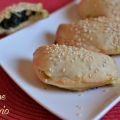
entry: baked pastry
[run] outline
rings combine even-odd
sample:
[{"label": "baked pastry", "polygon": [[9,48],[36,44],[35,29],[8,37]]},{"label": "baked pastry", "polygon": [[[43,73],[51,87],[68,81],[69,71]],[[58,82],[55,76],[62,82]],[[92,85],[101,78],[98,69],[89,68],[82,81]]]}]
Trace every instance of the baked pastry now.
[{"label": "baked pastry", "polygon": [[102,86],[104,85],[113,84],[117,83],[118,79],[118,72],[117,67],[115,63],[112,58],[108,56],[101,53],[100,53],[89,51],[83,48],[79,48],[71,46],[61,45],[51,45],[49,46],[44,46],[39,48],[35,51],[33,61],[33,65],[37,75],[41,81],[47,84],[53,85],[58,87],[73,90],[83,90],[96,87]]},{"label": "baked pastry", "polygon": [[48,12],[44,9],[43,10],[42,4],[38,3],[39,4],[34,3],[30,3],[23,2],[7,7],[5,10],[1,11],[0,16],[0,34],[4,33],[9,34],[14,32],[34,22],[40,19],[44,18],[48,16]]},{"label": "baked pastry", "polygon": [[92,50],[97,52],[101,52],[109,55],[113,55],[120,54],[120,25],[118,21],[114,21],[113,19],[110,19],[106,17],[99,17],[97,18],[92,18],[81,20],[79,22],[71,24],[64,24],[60,25],[57,31],[56,37],[56,41],[55,42],[59,44],[63,44],[73,46],[79,47],[83,47],[89,50]]},{"label": "baked pastry", "polygon": [[109,17],[116,16],[114,17],[119,16],[120,16],[120,11],[119,13],[120,9],[120,0],[82,0],[80,4],[78,6],[78,12],[81,18],[96,17],[101,16],[105,16]]}]

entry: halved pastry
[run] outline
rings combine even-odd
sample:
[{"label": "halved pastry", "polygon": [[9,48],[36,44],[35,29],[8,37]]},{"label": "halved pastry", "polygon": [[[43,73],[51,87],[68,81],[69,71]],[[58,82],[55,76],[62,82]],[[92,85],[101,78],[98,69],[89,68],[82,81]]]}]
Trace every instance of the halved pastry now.
[{"label": "halved pastry", "polygon": [[62,44],[79,47],[83,47],[89,50],[92,50],[97,52],[101,52],[109,55],[113,55],[120,54],[120,25],[118,21],[113,21],[115,20],[104,17],[100,17],[96,18],[92,18],[90,19],[80,20],[79,22],[71,24],[64,24],[60,25],[57,31],[56,38],[56,43],[61,44]]},{"label": "halved pastry", "polygon": [[4,33],[9,34],[14,32],[34,22],[40,19],[44,18],[48,16],[48,12],[44,9],[43,10],[42,4],[38,3],[37,4],[35,3],[30,3],[23,2],[7,7],[5,10],[1,11],[0,16],[0,34]]},{"label": "halved pastry", "polygon": [[80,4],[78,6],[78,11],[81,18],[93,17],[104,16],[110,17],[114,16],[117,17],[115,16],[120,16],[120,11],[119,13],[120,9],[120,0],[82,0]]},{"label": "halved pastry", "polygon": [[71,46],[61,45],[52,45],[48,46],[44,46],[39,48],[35,51],[33,61],[33,65],[37,75],[41,81],[47,84],[53,85],[58,87],[73,90],[83,90],[87,89],[101,86],[106,85],[113,84],[117,83],[118,79],[118,72],[117,67],[115,63],[112,58],[108,56],[101,53],[97,53],[95,52],[89,51],[83,48],[79,48]]}]

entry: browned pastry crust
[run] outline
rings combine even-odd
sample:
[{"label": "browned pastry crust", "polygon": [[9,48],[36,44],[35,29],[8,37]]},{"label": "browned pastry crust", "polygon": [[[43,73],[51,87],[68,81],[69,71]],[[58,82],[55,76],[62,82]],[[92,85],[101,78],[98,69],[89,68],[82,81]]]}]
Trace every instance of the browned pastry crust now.
[{"label": "browned pastry crust", "polygon": [[[41,3],[36,3],[38,4],[32,3],[20,2],[22,3],[15,4],[6,8],[6,9],[0,12],[0,34],[4,33],[9,34],[14,32],[26,26],[27,26],[32,23],[36,21],[46,17],[48,16],[48,12],[44,9],[43,8]],[[17,18],[17,21],[20,21],[21,17],[23,13],[21,12],[27,12],[24,14],[28,15],[31,14],[31,16],[25,20],[21,22],[17,25],[16,26],[16,21],[15,21]],[[12,24],[13,24],[13,26],[7,27]],[[23,16],[23,18],[25,17],[27,16]],[[33,12],[34,14],[34,15],[32,14]],[[10,20],[11,18],[11,22]]]},{"label": "browned pastry crust", "polygon": [[41,81],[47,84],[53,85],[58,87],[73,90],[83,90],[87,89],[101,86],[111,84],[115,84],[118,80],[118,72],[117,67],[115,63],[112,58],[108,56],[101,53],[97,53],[95,52],[89,51],[83,48],[79,48],[71,46],[59,45],[52,45],[50,46],[44,46],[39,48],[35,51],[33,61],[33,65],[37,75]]},{"label": "browned pastry crust", "polygon": [[109,18],[103,17],[99,17],[97,18],[93,18],[89,19],[81,20],[79,22],[71,24],[61,24],[58,29],[57,31],[56,38],[56,43],[61,44],[69,45],[70,46],[83,47],[89,50],[92,50],[97,52],[101,52],[109,55],[113,55],[120,54],[120,26],[119,22]]},{"label": "browned pastry crust", "polygon": [[112,17],[116,18],[117,15],[120,20],[120,0],[81,0],[83,1],[79,4],[78,8],[78,12],[81,18],[96,17],[101,16]]}]

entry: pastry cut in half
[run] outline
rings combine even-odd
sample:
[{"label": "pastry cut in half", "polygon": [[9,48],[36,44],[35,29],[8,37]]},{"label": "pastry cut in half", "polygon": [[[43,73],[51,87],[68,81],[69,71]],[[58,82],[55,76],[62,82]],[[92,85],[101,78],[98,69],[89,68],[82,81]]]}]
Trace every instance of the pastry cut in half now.
[{"label": "pastry cut in half", "polygon": [[105,17],[100,17],[96,18],[92,18],[81,20],[78,22],[71,24],[61,24],[58,29],[57,32],[56,37],[56,41],[54,41],[58,44],[64,44],[70,46],[83,47],[83,48],[97,52],[99,52],[110,55],[115,55],[120,54],[120,25],[118,21],[116,21],[113,19]]},{"label": "pastry cut in half", "polygon": [[78,12],[81,18],[96,17],[101,16],[112,17],[116,18],[114,17],[119,16],[120,18],[120,11],[119,13],[120,9],[120,0],[82,0],[80,4],[78,6]]},{"label": "pastry cut in half", "polygon": [[2,11],[0,13],[0,34],[4,34],[2,33],[9,34],[15,32],[20,29],[31,24],[32,23],[36,21],[44,18],[48,16],[48,12],[44,9],[43,8],[41,3],[33,3],[21,2],[17,4],[15,4],[13,5],[8,7]]},{"label": "pastry cut in half", "polygon": [[44,46],[39,48],[35,51],[33,59],[33,63],[34,69],[36,73],[40,80],[46,84],[52,85],[55,86],[66,89],[73,90],[84,90],[88,89],[117,83],[118,79],[118,70],[116,65],[113,59],[107,55],[104,55],[104,54],[91,51],[89,51],[83,48],[79,48],[71,46],[61,45],[52,45],[48,46]]}]

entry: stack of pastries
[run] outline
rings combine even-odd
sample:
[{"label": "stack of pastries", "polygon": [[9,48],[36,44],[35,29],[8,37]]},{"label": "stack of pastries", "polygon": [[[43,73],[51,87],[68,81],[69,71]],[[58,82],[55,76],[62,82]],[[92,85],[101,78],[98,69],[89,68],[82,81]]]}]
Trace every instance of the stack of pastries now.
[{"label": "stack of pastries", "polygon": [[88,89],[102,86],[107,85],[113,85],[118,83],[118,69],[116,64],[114,60],[109,55],[120,55],[120,31],[119,18],[120,0],[83,0],[78,7],[78,13],[82,19],[75,23],[67,24],[61,24],[58,28],[56,35],[55,44],[51,45],[47,45],[39,48],[34,52],[33,65],[37,75],[42,82],[62,88],[72,90],[84,90]]}]

